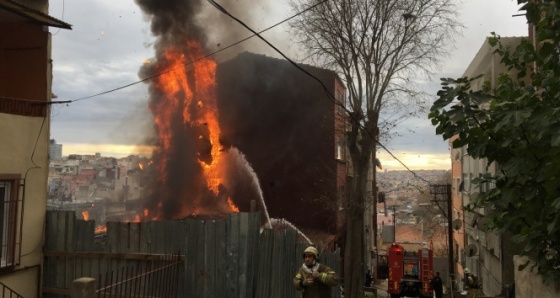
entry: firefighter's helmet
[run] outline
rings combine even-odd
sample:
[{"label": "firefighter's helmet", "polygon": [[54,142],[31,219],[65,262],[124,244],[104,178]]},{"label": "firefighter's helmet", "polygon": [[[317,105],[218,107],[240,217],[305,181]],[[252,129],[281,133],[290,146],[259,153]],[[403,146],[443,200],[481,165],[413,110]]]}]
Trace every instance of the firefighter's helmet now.
[{"label": "firefighter's helmet", "polygon": [[316,258],[314,259],[318,259],[319,254],[317,249],[313,246],[309,246],[304,250],[303,255],[304,258],[306,254],[311,254]]}]

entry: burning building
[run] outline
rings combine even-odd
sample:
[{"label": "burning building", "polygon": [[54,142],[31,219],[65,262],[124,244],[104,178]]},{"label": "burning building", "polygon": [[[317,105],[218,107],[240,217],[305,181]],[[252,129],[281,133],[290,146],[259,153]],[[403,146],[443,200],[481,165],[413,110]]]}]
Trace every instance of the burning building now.
[{"label": "burning building", "polygon": [[329,97],[320,84],[285,61],[245,52],[230,60],[218,64],[212,57],[204,57],[208,53],[206,28],[198,23],[202,7],[199,1],[176,0],[165,2],[150,0],[135,0],[151,20],[153,34],[157,36],[155,57],[141,67],[140,76],[149,79],[150,100],[149,106],[154,118],[156,148],[150,166],[144,170],[153,176],[146,195],[146,204],[139,213],[144,220],[176,219],[194,216],[216,218],[232,212],[248,211],[253,199],[264,214],[263,221],[270,223],[269,217],[284,218],[299,227],[323,231],[334,234],[346,178],[346,161],[343,141],[345,126],[343,119],[344,109],[336,106],[335,101],[344,104],[344,86],[334,72],[306,66],[307,70],[319,78],[333,96]]},{"label": "burning building", "polygon": [[[230,60],[219,64],[217,68],[217,95],[222,144],[226,148],[233,146],[243,152],[259,179],[264,199],[271,217],[288,219],[298,227],[334,232],[344,191],[346,172],[346,162],[344,141],[344,109],[336,104],[317,81],[296,68],[287,61],[245,52]],[[332,71],[301,65],[308,71],[321,80],[328,90],[340,103],[344,104],[345,89],[337,75]],[[241,210],[247,210],[249,201],[236,200]],[[240,193],[233,196],[241,198],[248,197]]]}]

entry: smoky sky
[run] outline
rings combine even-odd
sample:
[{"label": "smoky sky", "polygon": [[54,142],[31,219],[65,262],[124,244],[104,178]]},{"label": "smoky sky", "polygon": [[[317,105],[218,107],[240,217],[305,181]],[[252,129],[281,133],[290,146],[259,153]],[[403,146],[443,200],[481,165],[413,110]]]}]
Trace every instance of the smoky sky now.
[{"label": "smoky sky", "polygon": [[[158,39],[155,46],[157,52],[169,45],[180,46],[177,39],[186,35],[191,37],[203,44],[207,52],[211,52],[251,35],[249,31],[229,17],[219,11],[207,1],[201,0],[172,0],[168,1],[146,0],[135,0],[147,17],[151,25],[151,31]],[[256,25],[263,16],[270,13],[270,7],[263,5],[257,0],[245,1],[230,1],[220,3],[224,8],[250,26],[255,29],[263,29]],[[232,49],[223,54],[220,60],[227,59],[240,52],[250,49],[254,51],[262,50],[267,46],[256,40],[251,40],[238,47]],[[281,46],[291,42],[281,39],[275,39],[276,46]]]},{"label": "smoky sky", "polygon": [[169,45],[182,46],[180,42],[185,36],[189,36],[203,43],[205,41],[202,29],[196,23],[196,16],[200,13],[202,1],[197,0],[193,1],[185,0],[168,0],[164,1],[152,0],[136,0],[136,2],[143,11],[148,17],[151,24],[151,32],[158,38],[155,46],[158,53]]},{"label": "smoky sky", "polygon": [[[52,90],[59,100],[70,100],[92,95],[129,84],[138,80],[138,71],[144,60],[154,58],[154,37],[150,29],[153,16],[149,11],[159,1],[142,1],[142,12],[140,2],[103,0],[93,1],[72,1],[50,0],[49,15],[73,25],[72,30],[49,29],[52,35],[53,83]],[[139,84],[93,98],[67,105],[52,106],[51,137],[63,144],[121,144],[125,145],[146,144],[142,137],[151,128],[151,124],[137,124],[151,117],[147,109],[147,85]],[[442,70],[436,73],[432,80],[420,82],[423,89],[435,95],[440,86],[439,77],[460,77],[492,30],[502,36],[520,36],[528,34],[525,17],[511,17],[518,12],[517,2],[509,0],[472,0],[464,2],[458,12],[465,27],[455,43],[450,42],[452,49],[449,56],[445,57]],[[195,26],[191,30],[204,28],[205,48],[213,52],[250,35],[247,30],[231,20],[206,1],[173,1],[161,0],[159,4],[174,3],[190,8],[194,19],[190,22],[182,22]],[[285,0],[220,0],[220,4],[257,31],[261,30],[291,16]],[[403,123],[399,129],[404,131],[387,147],[396,152],[410,152],[412,142],[414,150],[427,153],[447,153],[448,144],[435,135],[428,118],[417,119],[423,125],[418,125],[416,121]],[[301,52],[290,36],[284,24],[262,34],[291,58],[297,58]],[[225,61],[244,51],[279,57],[257,38],[252,39],[213,56],[218,61]],[[79,153],[67,150],[71,146],[64,146],[65,154]],[[100,153],[110,155],[113,151],[107,150]],[[166,20],[161,20],[160,25],[163,29]],[[410,132],[408,126],[415,131]]]}]

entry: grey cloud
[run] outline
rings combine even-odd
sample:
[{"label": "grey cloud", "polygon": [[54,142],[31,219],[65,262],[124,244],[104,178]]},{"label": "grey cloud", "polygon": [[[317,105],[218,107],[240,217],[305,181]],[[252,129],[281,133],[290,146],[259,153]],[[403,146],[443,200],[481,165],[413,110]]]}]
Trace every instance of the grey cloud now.
[{"label": "grey cloud", "polygon": [[[53,65],[54,69],[53,92],[61,100],[73,99],[109,90],[138,80],[138,71],[143,61],[155,55],[153,47],[149,46],[155,38],[150,35],[150,25],[138,6],[131,1],[65,1],[64,20],[73,25],[73,30],[50,29],[57,34],[53,36]],[[83,143],[94,142],[136,143],[141,140],[134,140],[139,131],[150,129],[140,119],[150,120],[146,106],[147,86],[143,83],[126,89],[66,106],[54,108],[51,132],[57,139]],[[474,0],[463,2],[463,9],[459,12],[466,27],[463,36],[458,38],[453,51],[445,60],[443,69],[435,74],[432,80],[421,83],[423,89],[435,95],[440,86],[439,77],[460,77],[490,32],[495,31],[502,35],[524,35],[526,31],[524,17],[511,18],[517,11],[517,6],[513,0]],[[407,150],[413,147],[426,151],[447,152],[447,143],[440,139],[426,117],[419,119],[410,119],[399,125],[398,130],[402,136],[387,144],[395,150]],[[290,13],[286,8],[285,1],[258,1],[241,0],[237,1],[225,1],[224,6],[255,29],[260,30],[287,17]],[[196,21],[205,25],[212,19],[212,29],[207,38],[207,46],[211,52],[251,34],[247,30],[236,24],[205,1],[202,8],[206,13]],[[294,58],[295,47],[286,31],[286,27],[278,27],[263,35]],[[254,38],[250,41],[220,54],[215,58],[224,60],[243,50],[248,50],[278,57],[261,41]],[[51,2],[51,15],[61,19],[61,3]]]}]

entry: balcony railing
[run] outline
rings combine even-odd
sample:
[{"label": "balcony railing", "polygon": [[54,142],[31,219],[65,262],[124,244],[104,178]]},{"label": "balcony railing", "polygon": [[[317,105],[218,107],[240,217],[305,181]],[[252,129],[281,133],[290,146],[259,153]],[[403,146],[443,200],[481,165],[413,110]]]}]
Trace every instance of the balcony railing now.
[{"label": "balcony railing", "polygon": [[4,284],[0,282],[0,295],[1,297],[16,298],[23,298],[23,296],[17,293],[13,290]]}]

